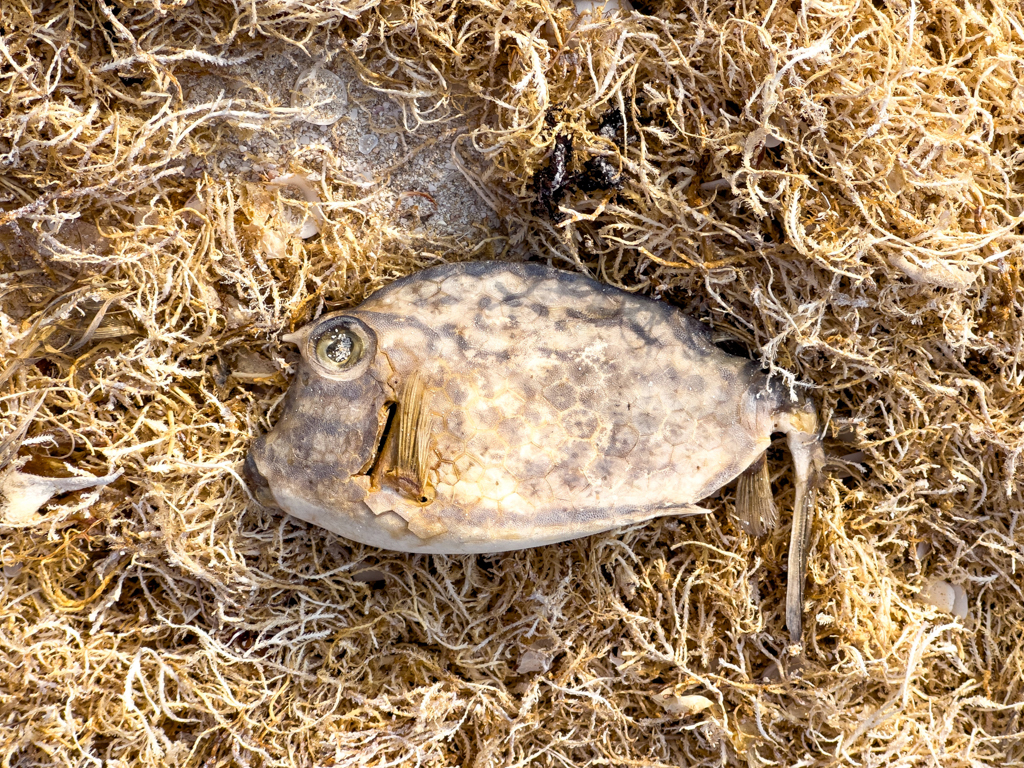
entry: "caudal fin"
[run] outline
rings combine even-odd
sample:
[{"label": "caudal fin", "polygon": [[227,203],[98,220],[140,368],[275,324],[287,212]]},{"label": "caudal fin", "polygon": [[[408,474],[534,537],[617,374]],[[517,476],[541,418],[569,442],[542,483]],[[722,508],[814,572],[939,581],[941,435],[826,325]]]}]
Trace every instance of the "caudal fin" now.
[{"label": "caudal fin", "polygon": [[788,562],[786,610],[786,622],[793,643],[800,643],[802,636],[802,621],[807,561],[817,489],[821,481],[821,473],[824,463],[824,454],[818,429],[818,420],[812,406],[808,403],[786,413],[779,419],[778,428],[787,434],[787,442],[795,465],[795,499]]}]

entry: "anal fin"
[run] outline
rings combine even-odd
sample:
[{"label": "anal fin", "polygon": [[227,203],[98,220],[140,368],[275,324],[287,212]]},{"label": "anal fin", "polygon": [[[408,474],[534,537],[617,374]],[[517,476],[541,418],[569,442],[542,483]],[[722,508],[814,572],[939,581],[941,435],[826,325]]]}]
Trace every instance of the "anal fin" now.
[{"label": "anal fin", "polygon": [[778,513],[772,492],[765,452],[738,477],[736,496],[736,512],[739,524],[748,535],[759,537],[773,530],[778,525]]}]

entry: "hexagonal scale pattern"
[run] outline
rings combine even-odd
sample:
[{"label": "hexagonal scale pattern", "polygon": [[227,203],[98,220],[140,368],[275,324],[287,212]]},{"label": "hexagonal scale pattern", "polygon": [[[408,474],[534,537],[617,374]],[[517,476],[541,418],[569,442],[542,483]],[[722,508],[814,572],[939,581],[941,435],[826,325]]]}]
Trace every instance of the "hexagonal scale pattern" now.
[{"label": "hexagonal scale pattern", "polygon": [[[752,462],[766,446],[770,421],[756,415],[749,393],[766,385],[745,361],[727,356],[708,342],[705,330],[670,306],[614,290],[583,277],[536,265],[480,263],[442,266],[393,284],[346,314],[362,319],[376,336],[378,353],[360,383],[329,380],[305,363],[309,383],[297,392],[268,441],[262,470],[279,495],[311,505],[340,532],[365,541],[378,510],[391,509],[410,525],[401,542],[389,538],[383,545],[421,551],[493,551],[591,533],[660,514],[664,508],[697,502],[711,483],[730,479]],[[428,428],[427,475],[436,496],[427,506],[414,504],[394,485],[372,490],[354,475],[373,456],[379,409],[401,397],[402,383],[412,376],[422,379]],[[762,399],[764,414],[781,407],[774,391]]]}]

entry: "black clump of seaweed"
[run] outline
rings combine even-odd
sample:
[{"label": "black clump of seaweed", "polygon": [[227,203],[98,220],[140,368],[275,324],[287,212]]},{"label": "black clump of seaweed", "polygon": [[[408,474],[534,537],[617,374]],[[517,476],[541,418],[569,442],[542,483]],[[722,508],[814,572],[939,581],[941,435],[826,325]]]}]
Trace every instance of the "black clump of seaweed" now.
[{"label": "black clump of seaweed", "polygon": [[[613,163],[603,156],[595,156],[586,161],[582,173],[573,173],[568,169],[573,157],[573,138],[566,133],[556,137],[548,165],[536,173],[533,181],[538,203],[551,219],[557,222],[564,219],[564,215],[558,209],[559,204],[571,187],[575,186],[582,191],[587,193],[605,189],[621,190],[623,183],[621,177]],[[616,109],[611,109],[603,115],[596,134],[611,141],[621,149],[625,146],[623,114]]]},{"label": "black clump of seaweed", "polygon": [[622,111],[613,108],[606,112],[602,117],[601,122],[596,132],[597,135],[612,141],[621,149],[624,145],[624,121]]},{"label": "black clump of seaweed", "polygon": [[565,217],[558,209],[558,205],[570,187],[575,183],[577,176],[569,171],[569,164],[573,155],[573,138],[566,134],[561,134],[556,137],[548,165],[535,174],[533,183],[537,196],[537,201],[554,221],[560,221]]},{"label": "black clump of seaweed", "polygon": [[584,167],[584,172],[579,176],[578,187],[585,192],[592,192],[597,190],[613,188],[619,191],[622,187],[621,177],[615,167],[606,157],[599,156],[589,159]]},{"label": "black clump of seaweed", "polygon": [[[591,192],[602,189],[608,189],[612,188],[618,190],[622,188],[622,180],[616,168],[606,157],[596,156],[587,161],[578,183],[579,188],[585,192]],[[625,140],[624,122],[622,112],[613,108],[605,113],[596,132],[598,136],[612,141],[620,150],[624,148]]]}]

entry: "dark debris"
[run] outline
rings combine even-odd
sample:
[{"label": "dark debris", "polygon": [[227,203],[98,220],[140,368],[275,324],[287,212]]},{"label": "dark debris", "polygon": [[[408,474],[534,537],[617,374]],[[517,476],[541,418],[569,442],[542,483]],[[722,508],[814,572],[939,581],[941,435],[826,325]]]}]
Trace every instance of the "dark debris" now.
[{"label": "dark debris", "polygon": [[[620,190],[624,184],[616,167],[606,156],[594,156],[585,162],[582,173],[572,173],[569,168],[573,159],[573,138],[565,133],[556,137],[548,165],[535,174],[533,185],[537,195],[537,202],[552,220],[559,222],[565,217],[558,209],[559,204],[573,186],[586,193],[604,189]],[[596,134],[611,141],[620,149],[624,148],[624,125],[622,113],[613,107],[603,115]]]},{"label": "dark debris", "polygon": [[534,178],[534,185],[537,195],[537,202],[544,207],[551,218],[559,222],[565,216],[558,211],[559,204],[570,186],[576,181],[576,175],[571,173],[568,168],[573,155],[573,138],[566,134],[562,134],[556,137],[548,166],[537,172]]}]

